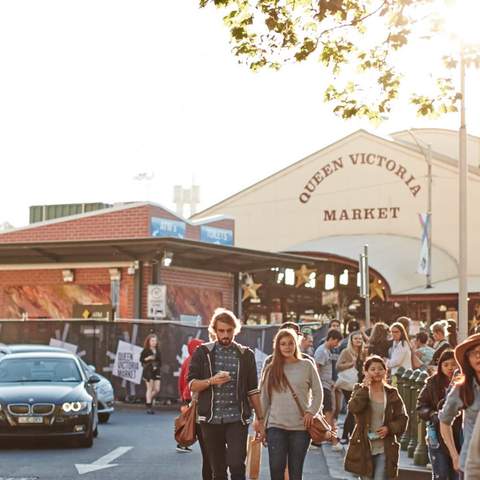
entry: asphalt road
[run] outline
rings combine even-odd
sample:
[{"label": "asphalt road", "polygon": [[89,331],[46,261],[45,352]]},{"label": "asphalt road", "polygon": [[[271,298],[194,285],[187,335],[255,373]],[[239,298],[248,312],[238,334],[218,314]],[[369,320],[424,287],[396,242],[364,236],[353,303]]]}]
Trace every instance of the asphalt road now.
[{"label": "asphalt road", "polygon": [[[173,437],[173,420],[177,413],[169,411],[158,412],[155,416],[146,415],[143,409],[125,407],[117,410],[108,424],[99,426],[99,435],[92,448],[78,448],[61,441],[3,442],[0,448],[0,480],[18,480],[23,479],[34,480],[90,480],[143,480],[147,478],[153,480],[174,479],[201,480],[201,458],[198,445],[193,446],[193,453],[181,454],[176,452]],[[304,480],[330,479],[322,449],[308,452],[305,468]],[[261,480],[268,480],[268,454],[264,448],[263,452]],[[95,468],[107,464],[117,465],[100,469]]]}]

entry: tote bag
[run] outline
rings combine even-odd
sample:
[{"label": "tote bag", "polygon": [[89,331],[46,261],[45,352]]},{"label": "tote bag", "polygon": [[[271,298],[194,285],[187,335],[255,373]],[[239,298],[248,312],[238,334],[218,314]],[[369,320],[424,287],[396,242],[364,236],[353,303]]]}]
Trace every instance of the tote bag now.
[{"label": "tote bag", "polygon": [[352,367],[339,372],[338,372],[337,376],[337,380],[335,383],[335,387],[348,391],[353,391],[354,386],[358,381],[358,370],[354,367]]}]

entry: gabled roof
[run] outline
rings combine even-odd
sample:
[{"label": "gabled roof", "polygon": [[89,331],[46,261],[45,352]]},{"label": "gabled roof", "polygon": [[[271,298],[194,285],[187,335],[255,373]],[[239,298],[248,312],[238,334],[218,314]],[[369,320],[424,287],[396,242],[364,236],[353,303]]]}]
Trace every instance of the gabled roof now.
[{"label": "gabled roof", "polygon": [[[423,160],[423,153],[414,145],[375,134],[363,129],[360,129],[352,133],[321,149],[276,172],[228,197],[221,201],[214,204],[200,212],[192,216],[191,219],[199,219],[209,214],[211,210],[216,209],[221,205],[226,205],[232,201],[254,190],[258,189],[275,180],[286,175],[299,168],[311,162],[315,161],[317,157],[337,148],[341,145],[349,142],[355,138],[363,136],[372,140],[386,144],[388,147],[406,151],[422,158]],[[432,159],[438,163],[443,163],[444,167],[457,168],[459,163],[450,157],[436,152],[432,152]],[[470,173],[480,177],[480,168],[469,166]]]}]

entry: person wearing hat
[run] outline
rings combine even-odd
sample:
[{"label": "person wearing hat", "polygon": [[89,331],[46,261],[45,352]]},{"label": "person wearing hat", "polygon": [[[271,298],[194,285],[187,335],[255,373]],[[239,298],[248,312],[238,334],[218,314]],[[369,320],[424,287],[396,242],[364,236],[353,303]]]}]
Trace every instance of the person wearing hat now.
[{"label": "person wearing hat", "polygon": [[466,461],[465,470],[465,480],[475,480],[480,478],[480,414],[477,419],[471,439]]},{"label": "person wearing hat", "polygon": [[[453,387],[448,394],[444,405],[439,413],[440,429],[441,435],[450,453],[454,469],[460,472],[460,478],[464,478],[466,458],[476,419],[480,409],[480,334],[476,334],[469,337],[458,345],[455,349],[455,358],[461,370],[461,374],[454,381]],[[464,440],[459,454],[455,445],[452,425],[456,418],[463,410],[463,428]]]}]

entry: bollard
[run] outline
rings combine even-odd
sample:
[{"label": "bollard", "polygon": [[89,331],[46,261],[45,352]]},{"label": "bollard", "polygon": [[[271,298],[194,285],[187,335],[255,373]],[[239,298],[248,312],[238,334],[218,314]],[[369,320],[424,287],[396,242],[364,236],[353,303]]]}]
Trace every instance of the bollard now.
[{"label": "bollard", "polygon": [[[413,459],[414,459],[414,465],[422,466],[426,466],[429,461],[428,456],[428,452],[426,442],[426,425],[424,421],[419,419],[418,426],[418,431],[417,446],[416,446]],[[428,376],[427,372],[424,371],[418,376],[417,381],[417,399],[421,390],[424,386]]]},{"label": "bollard", "polygon": [[413,373],[410,378],[411,389],[410,406],[410,410],[408,411],[409,419],[409,442],[407,448],[408,457],[413,458],[415,449],[417,444],[418,430],[418,417],[416,407],[417,400],[419,391],[418,390],[417,380],[421,373],[421,369],[416,369]]},{"label": "bollard", "polygon": [[404,367],[399,367],[395,374],[395,375],[392,376],[392,386],[394,386],[398,389],[399,393],[403,400],[403,389],[402,376],[405,371]]},{"label": "bollard", "polygon": [[[410,383],[410,378],[413,373],[412,369],[407,369],[403,374],[401,378],[403,385],[403,401],[404,401],[407,414],[410,412],[410,400],[411,396]],[[409,440],[409,432],[410,428],[408,426],[401,438],[400,443],[402,451],[406,451],[408,447]]]}]

